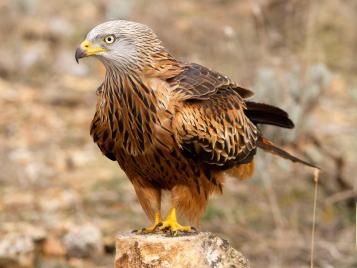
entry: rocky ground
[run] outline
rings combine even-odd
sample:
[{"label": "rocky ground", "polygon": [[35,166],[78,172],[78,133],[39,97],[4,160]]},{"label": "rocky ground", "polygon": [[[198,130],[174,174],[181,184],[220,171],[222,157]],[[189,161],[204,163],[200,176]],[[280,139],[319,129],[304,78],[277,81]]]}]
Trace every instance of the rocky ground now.
[{"label": "rocky ground", "polygon": [[[104,158],[89,137],[89,126],[95,107],[95,90],[103,77],[103,68],[92,60],[86,60],[77,65],[74,60],[74,51],[88,30],[98,23],[110,18],[125,18],[142,22],[152,26],[172,53],[185,60],[198,62],[225,73],[255,91],[257,99],[281,106],[289,111],[297,125],[294,131],[266,129],[268,135],[291,151],[319,164],[322,169],[317,206],[316,263],[317,267],[355,267],[357,263],[354,247],[355,230],[354,223],[355,212],[356,160],[357,141],[354,136],[357,124],[357,81],[354,75],[357,70],[355,58],[357,38],[355,26],[357,7],[354,1],[345,1],[341,4],[334,0],[318,1],[281,1],[277,0],[243,1],[220,0],[178,1],[174,6],[163,0],[145,1],[79,1],[5,0],[0,3],[0,112],[0,267],[112,267],[115,232],[145,227],[148,223],[124,174],[115,163]],[[309,267],[313,195],[312,170],[260,153],[257,162],[257,172],[251,180],[242,182],[228,177],[223,196],[213,197],[199,228],[213,232],[227,239],[250,260],[252,267]]]}]

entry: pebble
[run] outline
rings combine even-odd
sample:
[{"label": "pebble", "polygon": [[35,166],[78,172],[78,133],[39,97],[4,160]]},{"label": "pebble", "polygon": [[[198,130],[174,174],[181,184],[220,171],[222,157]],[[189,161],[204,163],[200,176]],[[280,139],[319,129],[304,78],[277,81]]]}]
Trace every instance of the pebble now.
[{"label": "pebble", "polygon": [[14,233],[10,233],[0,238],[0,267],[4,268],[17,267],[34,267],[35,251],[35,246],[33,240],[28,236],[21,234]]},{"label": "pebble", "polygon": [[100,255],[103,251],[102,234],[99,228],[94,225],[90,224],[86,224],[81,226],[77,226],[72,229],[65,235],[64,240],[64,245],[66,249],[68,256],[81,258],[86,257],[90,257],[96,255]]}]

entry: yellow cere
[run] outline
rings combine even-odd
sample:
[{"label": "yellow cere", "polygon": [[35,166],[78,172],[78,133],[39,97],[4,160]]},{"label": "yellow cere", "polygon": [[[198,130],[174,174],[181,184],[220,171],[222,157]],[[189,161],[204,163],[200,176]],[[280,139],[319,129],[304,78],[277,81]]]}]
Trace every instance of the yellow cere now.
[{"label": "yellow cere", "polygon": [[95,55],[95,54],[100,52],[107,51],[107,49],[102,47],[92,47],[92,45],[88,40],[84,40],[86,41],[83,41],[80,45],[81,48],[86,51],[87,55],[88,56]]}]

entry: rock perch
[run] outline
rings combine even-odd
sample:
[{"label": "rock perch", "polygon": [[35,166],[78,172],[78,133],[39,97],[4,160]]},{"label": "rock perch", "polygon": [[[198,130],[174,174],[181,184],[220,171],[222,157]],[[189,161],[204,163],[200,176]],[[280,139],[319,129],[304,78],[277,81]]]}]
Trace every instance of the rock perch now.
[{"label": "rock perch", "polygon": [[145,235],[138,235],[130,233],[122,233],[116,236],[116,247],[115,268],[140,268],[144,267],[153,268],[169,268],[173,267],[194,268],[250,268],[248,260],[239,252],[230,246],[227,241],[210,233],[200,233],[187,236],[172,237],[168,237],[164,235],[157,234]]}]

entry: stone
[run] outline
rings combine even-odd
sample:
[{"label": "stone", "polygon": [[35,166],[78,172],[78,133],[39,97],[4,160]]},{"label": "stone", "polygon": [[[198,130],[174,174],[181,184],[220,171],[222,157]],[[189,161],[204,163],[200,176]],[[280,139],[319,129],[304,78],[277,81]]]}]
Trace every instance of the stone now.
[{"label": "stone", "polygon": [[103,249],[102,234],[99,228],[94,225],[90,224],[84,224],[86,225],[77,226],[73,228],[65,235],[64,240],[64,245],[68,256],[72,257],[83,258],[99,255],[103,253]]},{"label": "stone", "polygon": [[[22,235],[22,236],[30,238],[34,243],[39,243],[45,240],[48,234],[45,228],[41,226],[28,223],[29,222],[16,221],[18,222],[10,222],[2,223],[1,227],[1,231],[8,234],[12,233],[13,234],[17,234],[18,236]],[[27,199],[23,200],[24,201]]]},{"label": "stone", "polygon": [[54,237],[50,236],[51,237],[46,238],[42,245],[42,252],[45,256],[56,257],[61,257],[65,256],[66,253],[64,247],[60,241]]},{"label": "stone", "polygon": [[115,268],[137,268],[144,267],[167,268],[173,267],[198,268],[250,268],[248,260],[238,251],[231,247],[227,241],[211,233],[202,232],[197,234],[173,237],[167,236],[163,234],[159,234],[139,235],[131,233],[122,233],[117,235],[116,240],[116,245]]},{"label": "stone", "polygon": [[27,268],[34,267],[35,253],[35,246],[33,241],[31,237],[22,234],[14,233],[10,233],[0,238],[0,267],[5,268],[15,268],[13,267],[22,268]]}]

